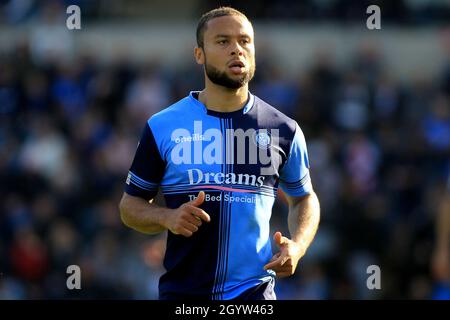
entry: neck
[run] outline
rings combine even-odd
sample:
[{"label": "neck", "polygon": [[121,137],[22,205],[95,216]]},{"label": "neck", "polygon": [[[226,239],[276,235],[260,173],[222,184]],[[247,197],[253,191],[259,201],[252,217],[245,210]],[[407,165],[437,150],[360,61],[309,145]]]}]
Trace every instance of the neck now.
[{"label": "neck", "polygon": [[243,108],[247,102],[248,98],[248,84],[246,84],[242,87],[237,89],[231,89],[221,86],[215,84],[211,82],[207,79],[205,87],[206,88],[199,93],[199,101],[203,103],[209,110],[220,112],[231,112],[236,111]]}]

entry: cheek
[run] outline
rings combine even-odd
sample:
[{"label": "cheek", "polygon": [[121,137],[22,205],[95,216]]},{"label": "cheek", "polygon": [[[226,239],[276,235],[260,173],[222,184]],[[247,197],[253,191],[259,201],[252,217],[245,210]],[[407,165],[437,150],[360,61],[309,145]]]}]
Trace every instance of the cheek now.
[{"label": "cheek", "polygon": [[253,65],[255,65],[256,61],[255,63],[255,56],[256,55],[252,54],[247,56],[247,60]]},{"label": "cheek", "polygon": [[214,49],[211,49],[206,52],[205,53],[205,58],[208,62],[209,63],[216,64],[214,63],[220,62],[221,58],[221,53]]},{"label": "cheek", "polygon": [[247,56],[251,61],[255,61],[255,49],[253,48],[249,48],[247,51]]}]

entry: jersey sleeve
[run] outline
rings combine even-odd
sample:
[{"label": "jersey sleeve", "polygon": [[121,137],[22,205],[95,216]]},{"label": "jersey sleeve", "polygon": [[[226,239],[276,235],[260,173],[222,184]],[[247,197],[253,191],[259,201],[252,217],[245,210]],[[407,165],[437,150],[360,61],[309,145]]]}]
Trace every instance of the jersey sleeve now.
[{"label": "jersey sleeve", "polygon": [[136,196],[149,200],[155,197],[160,183],[164,174],[165,164],[161,156],[151,129],[148,123],[147,123],[144,129],[135,154],[130,170],[129,170],[124,191],[129,195]]},{"label": "jersey sleeve", "polygon": [[309,162],[305,138],[297,123],[294,135],[290,148],[290,152],[286,161],[280,172],[280,180],[279,180],[281,189],[287,194],[291,196],[302,196],[311,193],[313,190],[309,172]]}]

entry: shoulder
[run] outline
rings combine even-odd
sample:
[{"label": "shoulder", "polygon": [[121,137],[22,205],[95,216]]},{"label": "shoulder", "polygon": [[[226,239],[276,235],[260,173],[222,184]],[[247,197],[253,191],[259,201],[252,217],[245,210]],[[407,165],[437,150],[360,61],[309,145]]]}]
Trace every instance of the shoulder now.
[{"label": "shoulder", "polygon": [[149,118],[147,122],[152,129],[160,129],[167,126],[171,127],[181,121],[189,112],[189,108],[191,104],[189,97],[185,97],[153,115]]},{"label": "shoulder", "polygon": [[297,129],[298,125],[296,121],[274,107],[260,98],[255,95],[255,112],[257,113],[258,121],[265,126],[272,128],[278,128],[282,136],[289,137],[293,137]]}]

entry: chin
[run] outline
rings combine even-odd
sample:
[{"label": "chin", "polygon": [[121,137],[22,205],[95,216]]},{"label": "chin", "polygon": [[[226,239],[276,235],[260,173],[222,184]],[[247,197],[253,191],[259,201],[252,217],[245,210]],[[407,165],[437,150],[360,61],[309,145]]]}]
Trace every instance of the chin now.
[{"label": "chin", "polygon": [[247,73],[244,73],[236,75],[232,73],[228,76],[234,80],[238,80],[245,79],[247,77]]}]

